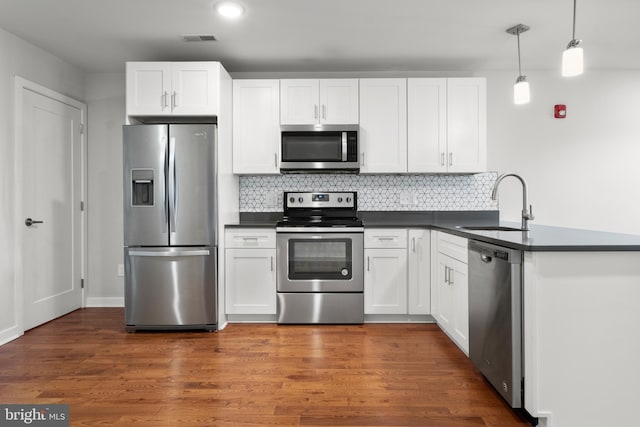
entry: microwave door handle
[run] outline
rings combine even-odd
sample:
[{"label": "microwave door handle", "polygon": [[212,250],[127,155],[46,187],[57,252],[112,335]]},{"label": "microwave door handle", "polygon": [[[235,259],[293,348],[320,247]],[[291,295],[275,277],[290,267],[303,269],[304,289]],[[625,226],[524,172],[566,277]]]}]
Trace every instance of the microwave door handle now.
[{"label": "microwave door handle", "polygon": [[342,132],[342,162],[346,162],[347,160],[347,132]]}]

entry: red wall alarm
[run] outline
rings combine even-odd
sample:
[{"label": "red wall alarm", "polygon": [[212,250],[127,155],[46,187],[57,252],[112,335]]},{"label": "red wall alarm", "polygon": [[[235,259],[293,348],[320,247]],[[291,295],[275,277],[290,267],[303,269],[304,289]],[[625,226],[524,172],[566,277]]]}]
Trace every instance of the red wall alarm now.
[{"label": "red wall alarm", "polygon": [[554,117],[557,118],[566,118],[566,105],[562,104],[558,104],[554,106]]}]

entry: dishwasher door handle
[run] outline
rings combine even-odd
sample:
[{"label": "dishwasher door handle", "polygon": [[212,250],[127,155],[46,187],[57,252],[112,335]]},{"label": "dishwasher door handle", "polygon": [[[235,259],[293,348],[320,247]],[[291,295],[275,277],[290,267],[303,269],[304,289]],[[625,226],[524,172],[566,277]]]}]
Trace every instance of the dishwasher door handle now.
[{"label": "dishwasher door handle", "polygon": [[486,263],[491,263],[492,261],[492,257],[487,255],[481,254],[481,260]]}]

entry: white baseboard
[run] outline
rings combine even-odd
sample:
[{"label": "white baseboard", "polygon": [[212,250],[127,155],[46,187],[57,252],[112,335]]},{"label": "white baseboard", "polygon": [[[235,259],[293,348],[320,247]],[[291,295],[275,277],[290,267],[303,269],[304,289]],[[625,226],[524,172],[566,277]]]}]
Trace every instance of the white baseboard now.
[{"label": "white baseboard", "polygon": [[0,345],[3,345],[9,342],[18,338],[23,335],[23,332],[19,332],[18,327],[14,326],[1,331],[0,332]]},{"label": "white baseboard", "polygon": [[124,297],[90,297],[87,298],[85,307],[124,307]]}]

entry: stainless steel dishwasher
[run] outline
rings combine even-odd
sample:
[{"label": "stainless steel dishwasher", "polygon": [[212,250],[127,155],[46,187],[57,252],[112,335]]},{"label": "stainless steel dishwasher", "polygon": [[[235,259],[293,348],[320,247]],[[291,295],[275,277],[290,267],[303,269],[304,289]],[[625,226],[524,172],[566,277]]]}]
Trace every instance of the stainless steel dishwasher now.
[{"label": "stainless steel dishwasher", "polygon": [[523,399],[522,318],[522,251],[502,247],[470,239],[468,248],[469,282],[469,356],[474,364],[512,408],[523,408]]}]

